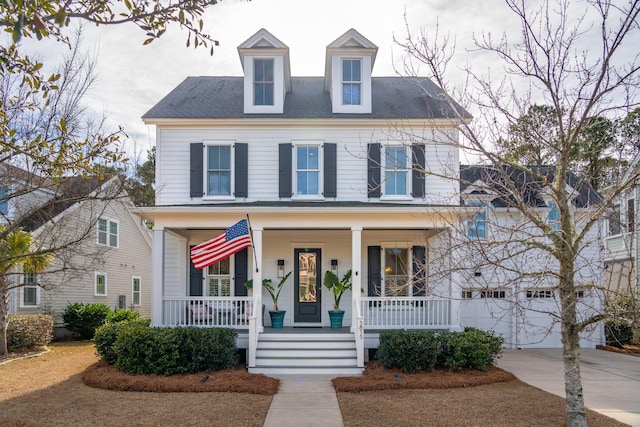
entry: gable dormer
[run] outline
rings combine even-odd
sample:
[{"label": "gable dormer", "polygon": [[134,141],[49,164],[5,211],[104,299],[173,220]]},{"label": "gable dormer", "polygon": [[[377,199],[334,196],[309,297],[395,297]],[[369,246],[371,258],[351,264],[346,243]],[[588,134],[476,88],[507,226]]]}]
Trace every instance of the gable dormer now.
[{"label": "gable dormer", "polygon": [[237,47],[244,72],[244,114],[283,114],[285,94],[291,90],[291,79],[289,53],[288,47],[265,29],[261,29],[247,40]]},{"label": "gable dormer", "polygon": [[325,71],[325,91],[329,92],[331,99],[333,113],[343,113],[366,114],[372,112],[371,75],[378,47],[355,30],[351,29],[327,46],[326,50]]}]

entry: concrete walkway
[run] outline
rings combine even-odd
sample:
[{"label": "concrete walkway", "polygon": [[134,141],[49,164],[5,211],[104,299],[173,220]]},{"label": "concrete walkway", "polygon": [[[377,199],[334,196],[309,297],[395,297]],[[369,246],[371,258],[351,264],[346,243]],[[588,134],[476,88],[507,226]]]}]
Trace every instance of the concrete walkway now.
[{"label": "concrete walkway", "polygon": [[[596,349],[581,349],[581,374],[585,404],[588,408],[635,427],[640,427],[640,358]],[[526,350],[504,350],[503,355],[498,362],[499,367],[511,372],[521,380],[536,387],[564,398],[564,373],[561,349],[528,349]]]},{"label": "concrete walkway", "polygon": [[280,389],[273,399],[264,424],[265,427],[291,427],[295,426],[302,427],[310,426],[333,427],[343,427],[343,421],[335,391],[330,380],[335,376],[315,375],[273,375],[281,380]]}]

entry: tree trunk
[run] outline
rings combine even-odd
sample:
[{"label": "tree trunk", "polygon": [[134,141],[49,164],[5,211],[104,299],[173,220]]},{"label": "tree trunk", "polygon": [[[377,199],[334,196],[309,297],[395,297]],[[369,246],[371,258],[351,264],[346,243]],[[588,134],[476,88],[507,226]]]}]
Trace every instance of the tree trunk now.
[{"label": "tree trunk", "polygon": [[8,352],[7,339],[7,333],[9,322],[9,292],[7,283],[4,280],[4,278],[0,278],[0,355],[4,355]]},{"label": "tree trunk", "polygon": [[570,343],[563,343],[563,356],[565,377],[566,411],[567,427],[586,427],[587,423],[586,412],[581,381],[580,366],[580,358],[579,337],[577,333]]}]

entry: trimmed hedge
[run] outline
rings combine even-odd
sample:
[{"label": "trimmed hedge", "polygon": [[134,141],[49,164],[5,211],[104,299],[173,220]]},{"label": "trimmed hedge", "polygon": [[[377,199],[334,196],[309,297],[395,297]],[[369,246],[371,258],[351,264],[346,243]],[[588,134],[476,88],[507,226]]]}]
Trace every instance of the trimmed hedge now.
[{"label": "trimmed hedge", "polygon": [[436,364],[439,351],[439,340],[435,333],[430,331],[385,330],[380,333],[380,341],[377,353],[377,358],[382,365],[388,368],[397,368],[410,373],[418,371],[431,371]]},{"label": "trimmed hedge", "polygon": [[607,320],[605,323],[605,332],[606,344],[612,346],[619,348],[622,348],[633,340],[633,330],[630,324],[622,321],[614,320]]},{"label": "trimmed hedge", "polygon": [[502,337],[495,336],[492,332],[487,332],[474,328],[465,328],[464,332],[443,332],[423,331],[389,330],[380,332],[380,342],[376,357],[383,367],[394,369],[400,369],[406,372],[429,371],[438,366],[458,371],[464,368],[483,370],[492,365],[500,355],[504,341]]},{"label": "trimmed hedge", "polygon": [[114,345],[121,330],[125,328],[149,327],[150,319],[138,319],[130,321],[126,321],[115,323],[108,323],[97,328],[94,337],[94,341],[98,355],[110,364],[114,364],[117,359],[117,355],[114,349]]},{"label": "trimmed hedge", "polygon": [[228,328],[208,328],[186,327],[182,328],[150,327],[142,321],[103,325],[96,333],[95,341],[98,354],[121,371],[134,374],[150,374],[169,375],[183,373],[194,373],[207,370],[214,371],[232,368],[237,362],[236,331]]},{"label": "trimmed hedge", "polygon": [[63,314],[63,319],[65,323],[65,327],[77,337],[84,340],[93,338],[95,333],[96,328],[106,323],[108,314],[112,311],[106,304],[100,303],[74,303],[67,306]]},{"label": "trimmed hedge", "polygon": [[132,310],[122,309],[117,309],[117,310],[109,312],[106,319],[107,323],[115,323],[127,321],[134,321],[140,319],[140,313]]},{"label": "trimmed hedge", "polygon": [[27,349],[46,345],[50,343],[53,337],[53,318],[51,315],[39,314],[27,315],[9,314],[9,323],[7,333],[7,344],[10,349]]}]

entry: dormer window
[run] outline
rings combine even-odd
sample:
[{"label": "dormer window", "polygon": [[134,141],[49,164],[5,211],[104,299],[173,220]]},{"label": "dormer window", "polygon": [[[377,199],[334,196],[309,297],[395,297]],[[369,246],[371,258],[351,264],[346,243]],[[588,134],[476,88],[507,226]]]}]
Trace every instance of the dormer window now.
[{"label": "dormer window", "polygon": [[359,59],[343,59],[342,85],[343,87],[343,105],[361,105],[362,65],[362,61]]},{"label": "dormer window", "polygon": [[254,59],[254,105],[274,105],[274,59]]}]

